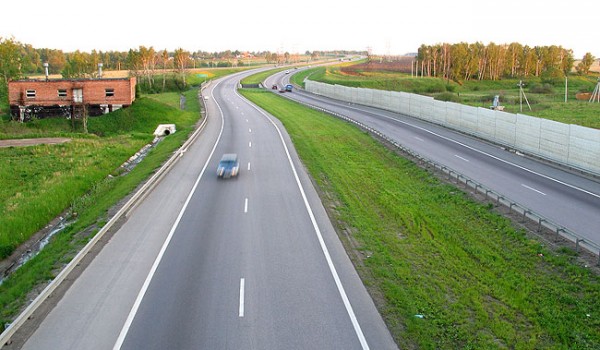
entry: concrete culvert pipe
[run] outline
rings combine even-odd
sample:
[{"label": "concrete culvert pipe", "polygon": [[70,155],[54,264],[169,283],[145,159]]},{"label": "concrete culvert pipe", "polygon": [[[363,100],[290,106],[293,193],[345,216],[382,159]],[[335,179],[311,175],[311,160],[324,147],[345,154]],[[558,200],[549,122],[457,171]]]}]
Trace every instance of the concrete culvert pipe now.
[{"label": "concrete culvert pipe", "polygon": [[176,130],[175,124],[159,124],[154,133],[154,135],[159,137],[162,136],[167,136],[175,132]]}]

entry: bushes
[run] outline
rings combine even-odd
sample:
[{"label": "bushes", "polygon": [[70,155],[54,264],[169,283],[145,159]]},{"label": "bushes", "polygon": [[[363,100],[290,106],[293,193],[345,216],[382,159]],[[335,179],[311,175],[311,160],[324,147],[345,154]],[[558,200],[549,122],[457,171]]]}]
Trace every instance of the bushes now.
[{"label": "bushes", "polygon": [[533,84],[529,89],[530,93],[547,94],[552,94],[556,91],[554,91],[554,87],[552,84],[548,83],[544,83],[542,84]]},{"label": "bushes", "polygon": [[435,99],[436,100],[450,102],[461,103],[462,101],[460,97],[460,96],[451,92],[442,92],[434,97]]}]

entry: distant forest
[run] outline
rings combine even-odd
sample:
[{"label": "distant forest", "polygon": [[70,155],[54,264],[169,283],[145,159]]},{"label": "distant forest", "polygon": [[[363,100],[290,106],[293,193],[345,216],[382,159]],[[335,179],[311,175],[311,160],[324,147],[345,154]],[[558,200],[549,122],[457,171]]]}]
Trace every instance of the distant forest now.
[{"label": "distant forest", "polygon": [[[572,50],[566,49],[560,46],[539,46],[531,47],[517,43],[505,44],[500,45],[492,43],[485,45],[479,42],[473,44],[465,43],[449,44],[423,45],[419,48],[415,63],[415,69],[419,75],[458,81],[475,80],[498,80],[502,78],[514,78],[547,75],[553,77],[563,77],[572,71],[575,61]],[[586,53],[582,59],[575,67],[576,73],[584,75],[588,74],[595,59],[591,53]]]}]

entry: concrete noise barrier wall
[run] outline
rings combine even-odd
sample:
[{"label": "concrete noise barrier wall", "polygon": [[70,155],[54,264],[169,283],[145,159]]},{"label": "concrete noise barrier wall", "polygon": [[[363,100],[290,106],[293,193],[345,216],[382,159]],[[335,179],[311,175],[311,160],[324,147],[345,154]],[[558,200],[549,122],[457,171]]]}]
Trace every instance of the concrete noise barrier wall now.
[{"label": "concrete noise barrier wall", "polygon": [[305,80],[305,89],[312,93],[352,103],[375,107],[421,119],[485,139],[492,142],[569,167],[600,176],[600,130],[562,123],[521,114],[515,114],[478,107],[474,107],[450,102],[438,101],[430,97],[409,93],[349,87]]}]

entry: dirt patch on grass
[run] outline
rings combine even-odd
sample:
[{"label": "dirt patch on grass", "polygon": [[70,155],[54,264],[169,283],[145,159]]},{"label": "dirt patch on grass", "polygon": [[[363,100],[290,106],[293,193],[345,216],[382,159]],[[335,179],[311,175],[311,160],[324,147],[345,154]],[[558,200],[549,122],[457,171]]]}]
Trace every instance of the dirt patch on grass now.
[{"label": "dirt patch on grass", "polygon": [[0,140],[0,147],[23,147],[36,145],[43,144],[59,144],[69,142],[72,140],[69,138],[36,138],[34,139],[18,139]]}]

